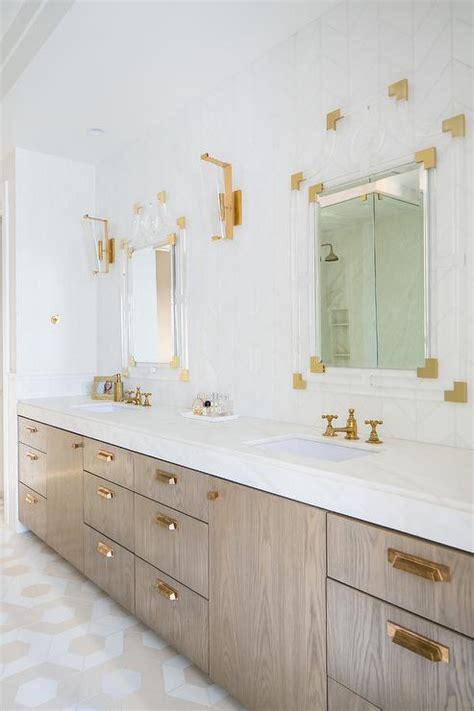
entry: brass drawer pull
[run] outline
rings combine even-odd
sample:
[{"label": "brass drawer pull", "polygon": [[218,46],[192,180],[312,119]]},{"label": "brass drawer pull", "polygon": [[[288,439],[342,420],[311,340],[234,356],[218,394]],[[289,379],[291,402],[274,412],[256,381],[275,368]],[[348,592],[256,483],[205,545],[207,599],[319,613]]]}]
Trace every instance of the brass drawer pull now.
[{"label": "brass drawer pull", "polygon": [[451,579],[450,568],[447,566],[429,561],[391,548],[387,550],[387,557],[393,568],[422,577],[433,582],[447,582]]},{"label": "brass drawer pull", "polygon": [[26,430],[31,434],[33,434],[38,432],[38,428],[34,426],[30,425],[26,425]]},{"label": "brass drawer pull", "polygon": [[112,462],[114,459],[114,454],[106,451],[104,450],[99,450],[96,455],[96,459],[107,462]]},{"label": "brass drawer pull", "polygon": [[99,541],[96,548],[97,553],[98,553],[104,557],[108,558],[112,558],[114,556],[114,552],[112,548],[108,546],[104,543]]},{"label": "brass drawer pull", "polygon": [[25,456],[31,461],[37,461],[39,456],[29,451],[27,451]]},{"label": "brass drawer pull", "polygon": [[81,443],[72,443],[71,446],[72,449],[79,449],[83,447],[83,444]]},{"label": "brass drawer pull", "polygon": [[387,633],[392,642],[433,662],[438,662],[449,663],[449,648],[439,643],[419,635],[394,623],[387,621]]},{"label": "brass drawer pull", "polygon": [[165,583],[165,582],[161,580],[157,580],[155,584],[155,589],[157,592],[171,601],[177,601],[179,596],[178,591],[173,588]]},{"label": "brass drawer pull", "polygon": [[98,495],[106,499],[112,499],[115,495],[113,491],[107,488],[102,486],[98,486],[96,490],[97,495]]},{"label": "brass drawer pull", "polygon": [[217,499],[219,495],[218,492],[219,491],[208,491],[207,495],[207,499],[210,501],[213,501]]},{"label": "brass drawer pull", "polygon": [[177,530],[178,526],[178,522],[170,517],[163,514],[158,514],[155,520],[157,524],[161,526],[170,530]]},{"label": "brass drawer pull", "polygon": [[38,501],[39,500],[30,494],[26,494],[25,498],[25,502],[29,504],[36,504]]},{"label": "brass drawer pull", "polygon": [[156,470],[156,480],[171,486],[177,484],[177,477],[174,475],[169,474],[161,470]]}]

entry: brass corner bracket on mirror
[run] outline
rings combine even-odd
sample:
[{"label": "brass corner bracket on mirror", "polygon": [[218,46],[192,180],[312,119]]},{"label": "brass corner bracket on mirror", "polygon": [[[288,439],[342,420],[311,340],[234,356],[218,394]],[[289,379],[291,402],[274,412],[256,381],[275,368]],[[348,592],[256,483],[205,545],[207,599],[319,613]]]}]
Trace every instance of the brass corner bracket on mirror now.
[{"label": "brass corner bracket on mirror", "polygon": [[182,217],[178,217],[176,221],[177,227],[180,229],[185,229],[186,227],[186,217],[184,216],[180,216]]},{"label": "brass corner bracket on mirror", "polygon": [[317,196],[323,191],[324,187],[323,183],[319,183],[309,187],[308,192],[308,199],[309,203],[315,203],[317,200]]},{"label": "brass corner bracket on mirror", "polygon": [[166,191],[161,191],[157,193],[157,200],[162,204],[166,204],[167,198],[167,196]]},{"label": "brass corner bracket on mirror", "polygon": [[167,236],[167,242],[172,246],[176,245],[177,241],[177,235],[174,233],[172,233]]},{"label": "brass corner bracket on mirror", "polygon": [[169,364],[170,368],[171,368],[175,369],[179,367],[179,358],[176,354],[171,360]]},{"label": "brass corner bracket on mirror", "polygon": [[461,403],[468,403],[467,382],[461,381],[455,381],[453,385],[453,390],[444,390],[444,399],[446,402]]},{"label": "brass corner bracket on mirror", "polygon": [[307,385],[307,383],[303,378],[302,374],[300,373],[294,373],[293,376],[293,388],[301,390],[302,389],[306,389]]},{"label": "brass corner bracket on mirror", "polygon": [[310,356],[310,372],[312,373],[316,373],[321,374],[326,372],[326,367],[324,363],[316,356],[312,356],[311,358]]},{"label": "brass corner bracket on mirror", "polygon": [[430,148],[420,150],[415,153],[415,161],[418,163],[423,163],[423,167],[428,170],[436,167],[437,163],[437,156],[436,147],[428,147]]},{"label": "brass corner bracket on mirror", "polygon": [[327,114],[326,121],[326,130],[337,130],[337,122],[343,118],[342,110],[339,108]]},{"label": "brass corner bracket on mirror", "polygon": [[434,379],[438,378],[438,359],[434,358],[426,358],[424,366],[417,368],[417,377],[419,378]]},{"label": "brass corner bracket on mirror", "polygon": [[291,191],[300,190],[300,185],[304,180],[304,176],[303,172],[299,172],[291,175]]},{"label": "brass corner bracket on mirror", "polygon": [[407,79],[403,79],[388,85],[388,97],[395,97],[397,101],[400,100],[408,100],[409,87]]},{"label": "brass corner bracket on mirror", "polygon": [[189,370],[187,369],[182,369],[180,373],[179,378],[181,382],[189,382]]},{"label": "brass corner bracket on mirror", "polygon": [[449,118],[442,121],[442,130],[444,133],[451,132],[453,138],[456,137],[461,137],[465,136],[465,130],[466,123],[464,114],[460,114]]},{"label": "brass corner bracket on mirror", "polygon": [[[221,218],[224,223],[224,235],[225,239],[232,240],[234,236],[234,227],[242,225],[242,190],[233,190],[232,179],[232,165],[228,163],[212,157],[207,153],[201,154],[201,160],[211,163],[223,169],[224,175],[224,193],[219,195],[219,199]],[[216,236],[211,239],[215,240]]]}]

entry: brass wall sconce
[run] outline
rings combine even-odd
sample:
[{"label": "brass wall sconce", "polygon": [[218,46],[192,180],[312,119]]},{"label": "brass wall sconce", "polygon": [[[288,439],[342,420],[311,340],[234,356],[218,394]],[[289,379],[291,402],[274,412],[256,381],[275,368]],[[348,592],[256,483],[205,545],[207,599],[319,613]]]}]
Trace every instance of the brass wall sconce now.
[{"label": "brass wall sconce", "polygon": [[[234,235],[234,227],[242,224],[242,195],[241,190],[233,190],[232,179],[232,165],[228,163],[212,157],[208,153],[204,153],[201,157],[201,160],[211,163],[223,169],[224,175],[224,193],[219,194],[219,208],[221,222],[224,222],[224,238],[228,240],[232,240]],[[211,239],[218,240],[222,238],[218,235]]]},{"label": "brass wall sconce", "polygon": [[[107,273],[109,270],[109,265],[115,263],[115,239],[109,237],[108,220],[103,218],[97,218],[85,213],[83,220],[102,223],[103,227],[103,238],[95,241],[95,245],[99,268],[93,272],[96,273]],[[101,265],[104,267],[101,269]]]}]

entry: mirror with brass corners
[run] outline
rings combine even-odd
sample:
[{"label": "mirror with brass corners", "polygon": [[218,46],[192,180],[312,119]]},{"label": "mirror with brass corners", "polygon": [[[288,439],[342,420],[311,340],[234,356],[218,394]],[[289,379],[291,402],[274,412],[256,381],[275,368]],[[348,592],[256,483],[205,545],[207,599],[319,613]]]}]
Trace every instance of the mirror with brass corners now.
[{"label": "mirror with brass corners", "polygon": [[411,370],[423,365],[428,352],[428,270],[427,189],[426,170],[418,164],[408,164],[349,183],[332,187],[318,194],[314,212],[315,263],[314,267],[315,323],[316,350],[325,366]]},{"label": "mirror with brass corners", "polygon": [[[124,369],[136,375],[163,375],[164,369],[181,369],[180,376],[184,380],[183,373],[187,373],[187,336],[185,286],[185,218],[181,217],[174,223],[158,215],[153,229],[147,232],[135,230],[130,241],[122,243],[123,255],[122,284],[122,360]],[[141,222],[146,223],[146,214]],[[140,206],[136,210],[145,209]],[[137,213],[136,220],[141,216]]]}]

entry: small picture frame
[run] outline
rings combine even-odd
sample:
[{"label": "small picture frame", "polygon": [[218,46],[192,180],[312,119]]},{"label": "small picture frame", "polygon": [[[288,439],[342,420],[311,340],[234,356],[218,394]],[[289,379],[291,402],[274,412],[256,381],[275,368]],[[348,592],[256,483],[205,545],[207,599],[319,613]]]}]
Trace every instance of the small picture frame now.
[{"label": "small picture frame", "polygon": [[91,395],[92,399],[99,400],[114,400],[115,394],[115,376],[95,376],[93,382]]}]

